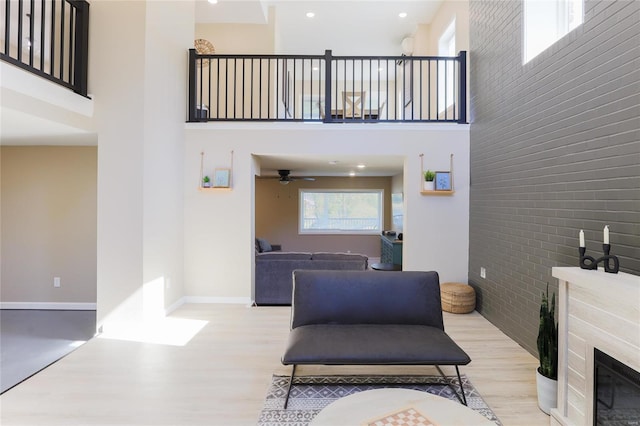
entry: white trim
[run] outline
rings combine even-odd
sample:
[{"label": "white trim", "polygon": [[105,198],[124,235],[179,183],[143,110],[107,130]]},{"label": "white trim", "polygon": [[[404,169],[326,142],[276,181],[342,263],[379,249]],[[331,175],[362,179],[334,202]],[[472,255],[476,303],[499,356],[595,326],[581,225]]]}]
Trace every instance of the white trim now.
[{"label": "white trim", "polygon": [[[298,235],[380,235],[383,229],[384,223],[384,189],[371,188],[357,189],[325,188],[298,188],[298,194],[299,201],[298,210]],[[342,229],[316,229],[312,228],[308,229],[304,228],[304,218],[306,205],[304,196],[306,193],[313,194],[328,194],[332,195],[341,194],[347,194],[351,195],[355,194],[378,195],[378,210],[379,214],[377,220],[377,229],[372,230]]]},{"label": "white trim", "polygon": [[165,313],[164,311],[165,316],[169,315],[180,307],[185,303],[185,298],[183,297],[179,299],[174,303],[165,309]]},{"label": "white trim", "polygon": [[97,310],[97,303],[66,303],[44,302],[0,302],[0,309],[27,310]]},{"label": "white trim", "polygon": [[252,299],[248,297],[212,297],[190,296],[184,296],[184,303],[204,304],[208,303],[219,304],[239,304],[252,305]]},{"label": "white trim", "polygon": [[[215,122],[192,123],[185,123],[185,129],[191,131],[226,130],[262,130],[266,129],[273,130],[308,130],[310,126],[316,126],[316,128],[326,132],[337,132],[342,133],[354,131],[361,131],[364,129],[371,129],[371,123],[351,123],[347,126],[326,125],[321,122],[291,122],[283,123],[275,121],[273,122],[254,122],[250,123],[246,122]],[[388,132],[395,136],[397,135],[398,129],[424,131],[426,126],[422,123],[414,123],[406,122],[396,123],[380,122],[375,125],[376,132]],[[430,131],[444,131],[469,132],[470,128],[470,124],[447,123],[430,123],[428,127]]]}]

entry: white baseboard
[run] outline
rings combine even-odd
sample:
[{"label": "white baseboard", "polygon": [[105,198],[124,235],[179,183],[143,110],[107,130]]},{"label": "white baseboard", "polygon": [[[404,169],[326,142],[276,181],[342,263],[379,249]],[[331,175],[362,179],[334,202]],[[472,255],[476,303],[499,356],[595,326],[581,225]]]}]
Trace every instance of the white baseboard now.
[{"label": "white baseboard", "polygon": [[0,302],[0,309],[25,310],[96,310],[98,304],[94,303],[66,303],[44,302]]},{"label": "white baseboard", "polygon": [[185,299],[186,298],[182,297],[180,299],[165,309],[165,316],[167,316],[177,309],[185,303]]},{"label": "white baseboard", "polygon": [[184,296],[184,303],[205,304],[203,303],[226,304],[237,304],[252,305],[252,299],[247,297],[211,297],[189,296]]}]

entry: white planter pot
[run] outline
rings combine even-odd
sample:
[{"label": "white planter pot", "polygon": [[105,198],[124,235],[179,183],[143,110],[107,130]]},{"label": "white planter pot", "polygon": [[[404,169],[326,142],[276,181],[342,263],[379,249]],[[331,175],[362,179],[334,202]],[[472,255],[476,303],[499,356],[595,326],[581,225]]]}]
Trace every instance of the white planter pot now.
[{"label": "white planter pot", "polygon": [[425,191],[434,191],[435,189],[435,181],[423,181]]},{"label": "white planter pot", "polygon": [[536,378],[538,401],[539,408],[546,414],[550,415],[550,408],[557,408],[557,380],[550,379],[540,374],[537,368],[536,370]]}]

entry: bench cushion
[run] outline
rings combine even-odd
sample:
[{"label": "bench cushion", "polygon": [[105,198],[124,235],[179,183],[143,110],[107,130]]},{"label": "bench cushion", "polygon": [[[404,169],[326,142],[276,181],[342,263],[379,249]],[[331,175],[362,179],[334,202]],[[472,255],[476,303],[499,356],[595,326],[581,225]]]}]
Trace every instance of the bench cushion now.
[{"label": "bench cushion", "polygon": [[313,271],[295,270],[293,274],[293,298],[291,328],[314,324],[396,324],[432,326],[444,330],[442,315],[438,273],[412,271],[379,273],[372,271]]},{"label": "bench cushion", "polygon": [[291,330],[285,352],[282,359],[283,365],[296,364],[314,364],[335,365],[350,364],[373,365],[467,365],[470,361],[469,356],[442,330],[435,327],[419,325],[373,324],[318,324],[301,326]]}]

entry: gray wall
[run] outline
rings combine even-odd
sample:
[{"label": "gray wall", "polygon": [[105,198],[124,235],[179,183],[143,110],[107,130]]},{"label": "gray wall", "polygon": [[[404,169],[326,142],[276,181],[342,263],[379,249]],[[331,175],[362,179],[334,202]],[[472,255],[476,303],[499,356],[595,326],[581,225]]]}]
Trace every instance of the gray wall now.
[{"label": "gray wall", "polygon": [[[534,354],[540,296],[548,281],[555,292],[558,284],[551,276],[552,266],[578,266],[578,231],[585,229],[588,254],[601,256],[602,228],[610,224],[612,252],[620,257],[621,270],[640,275],[640,1],[585,1],[585,23],[527,64],[522,65],[522,1],[480,1],[470,0],[471,152],[470,235],[469,283],[477,289],[479,312]],[[486,280],[480,277],[480,267],[486,267]]]},{"label": "gray wall", "polygon": [[[97,146],[2,146],[0,166],[1,186],[1,235],[0,242],[2,253],[0,265],[0,301],[30,305],[37,303],[62,304],[95,304],[97,299],[96,276],[97,258]],[[55,276],[61,279],[61,286],[54,289],[53,282]]]}]

